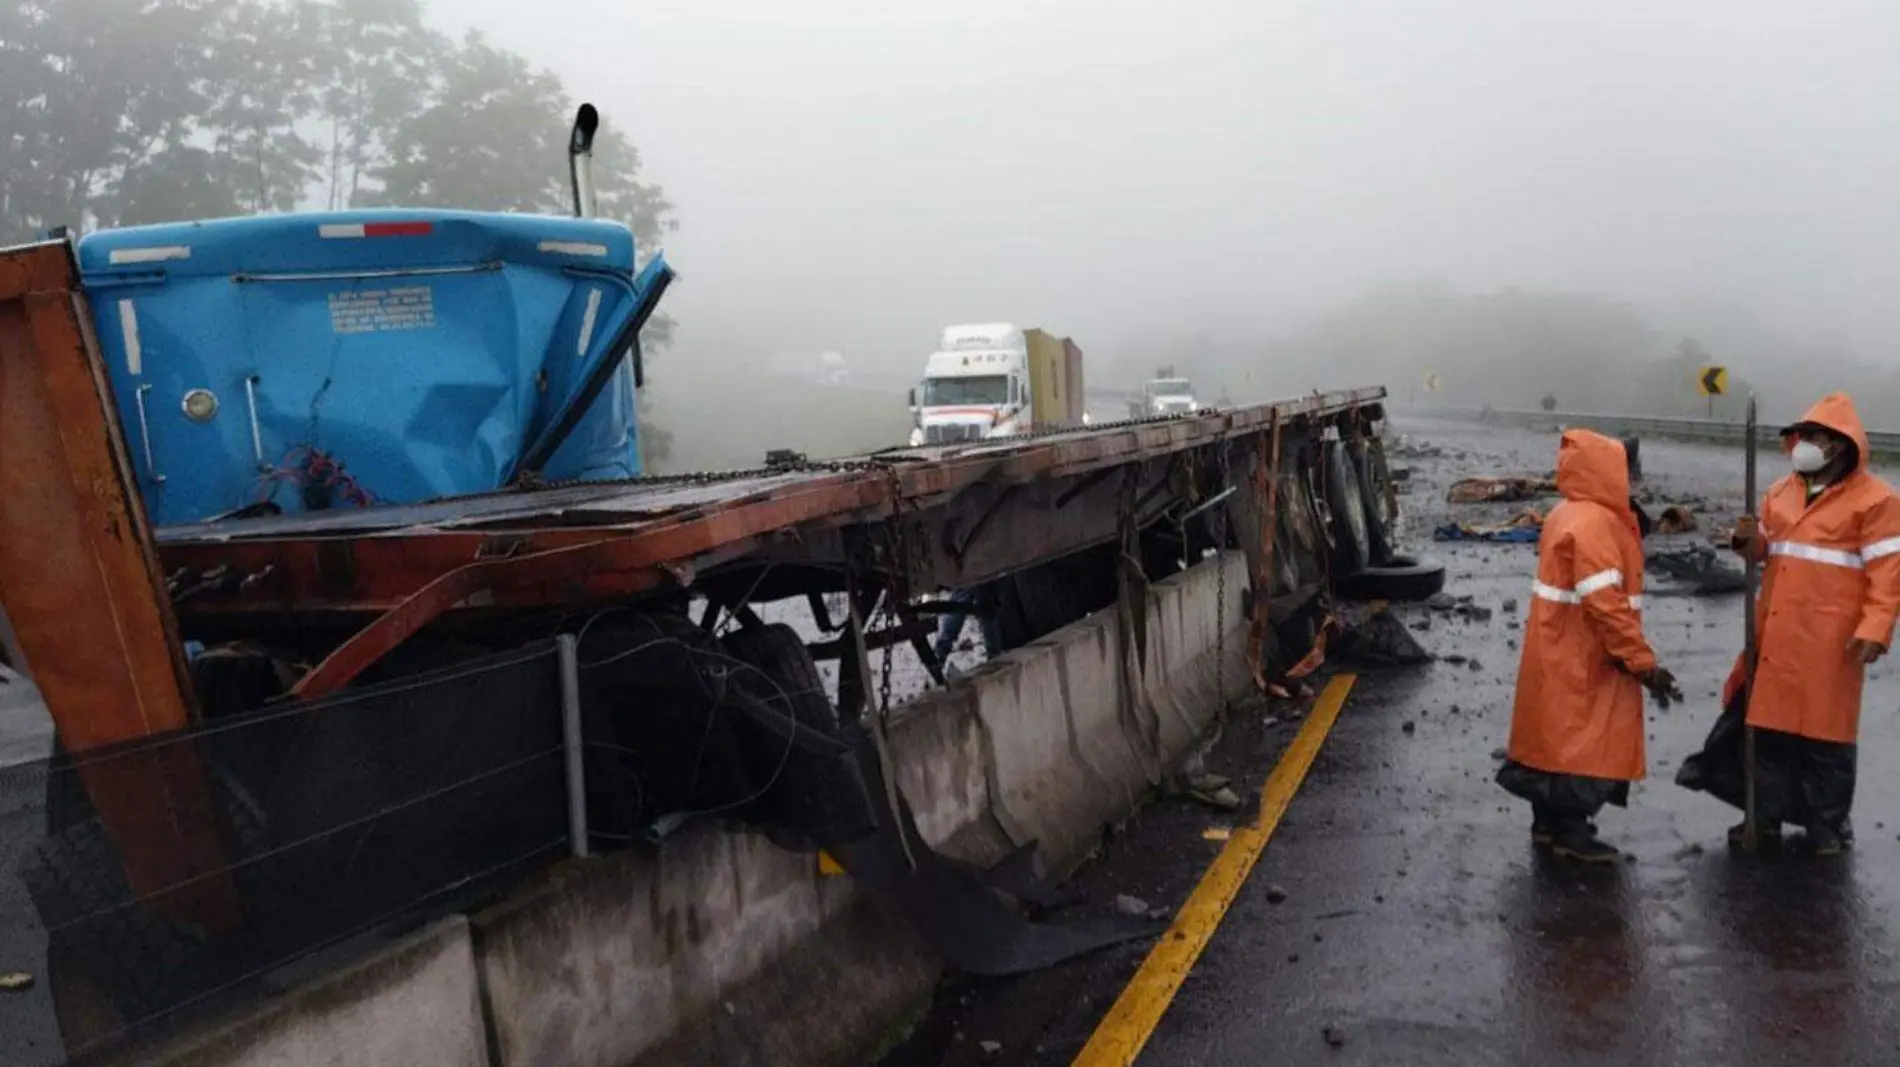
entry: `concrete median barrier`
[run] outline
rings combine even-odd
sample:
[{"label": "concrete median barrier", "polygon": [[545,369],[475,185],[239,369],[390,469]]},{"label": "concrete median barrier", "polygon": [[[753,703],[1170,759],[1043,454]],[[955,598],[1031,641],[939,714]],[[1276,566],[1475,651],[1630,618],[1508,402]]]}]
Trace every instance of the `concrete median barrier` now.
[{"label": "concrete median barrier", "polygon": [[[603,858],[564,864],[445,933],[440,960],[403,980],[325,986],[323,1013],[276,1005],[226,1029],[283,1063],[342,1063],[324,1049],[366,1050],[349,1062],[485,1063],[498,1067],[553,1063],[592,1067],[685,1063],[824,1065],[858,1063],[931,995],[941,965],[901,922],[855,891],[849,878],[822,874],[816,857],[784,851],[757,834],[704,822],[657,849],[635,848]],[[923,836],[946,855],[986,865],[1035,840],[1045,874],[1070,869],[1094,847],[1106,825],[1129,814],[1151,782],[1153,767],[1172,767],[1193,748],[1246,677],[1241,606],[1247,565],[1234,551],[1150,588],[1144,682],[1132,707],[1123,699],[1116,609],[1095,614],[1004,656],[895,712],[887,732],[897,778]],[[247,1064],[246,1054],[204,1059],[211,1042],[166,1063]],[[403,946],[357,967],[354,973],[390,973]],[[1224,615],[1214,618],[1225,569]]]}]

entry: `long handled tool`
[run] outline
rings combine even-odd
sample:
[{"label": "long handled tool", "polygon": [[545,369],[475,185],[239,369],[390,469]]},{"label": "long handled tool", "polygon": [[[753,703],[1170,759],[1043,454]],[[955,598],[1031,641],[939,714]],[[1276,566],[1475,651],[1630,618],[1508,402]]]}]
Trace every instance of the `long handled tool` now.
[{"label": "long handled tool", "polygon": [[[1752,852],[1759,844],[1756,804],[1756,729],[1746,723],[1747,710],[1751,699],[1758,654],[1758,640],[1756,610],[1759,567],[1752,543],[1745,554],[1744,629],[1745,638],[1742,701],[1744,720],[1743,751],[1744,799],[1743,848]],[[1757,399],[1752,393],[1747,404],[1745,460],[1745,518],[1756,519],[1758,422]],[[1757,539],[1762,535],[1757,525]]]}]

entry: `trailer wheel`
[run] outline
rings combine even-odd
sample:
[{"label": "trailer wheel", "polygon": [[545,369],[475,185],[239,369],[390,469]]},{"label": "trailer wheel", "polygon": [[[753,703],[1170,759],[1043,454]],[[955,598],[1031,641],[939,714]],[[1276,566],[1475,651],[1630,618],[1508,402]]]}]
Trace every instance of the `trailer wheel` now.
[{"label": "trailer wheel", "polygon": [[1333,573],[1336,579],[1356,573],[1366,567],[1372,559],[1371,536],[1358,472],[1346,445],[1341,442],[1329,442],[1324,445],[1323,468],[1325,477],[1324,494],[1330,521],[1329,530],[1332,542]]},{"label": "trailer wheel", "polygon": [[1390,559],[1394,553],[1392,536],[1397,517],[1391,508],[1390,479],[1381,449],[1372,443],[1366,443],[1354,450],[1355,465],[1359,478],[1363,509],[1368,533],[1368,564],[1376,564]]},{"label": "trailer wheel", "polygon": [[721,637],[721,643],[727,653],[760,671],[783,689],[783,698],[787,703],[786,712],[804,726],[832,735],[839,733],[841,724],[836,706],[830,699],[822,676],[807,646],[794,629],[784,624],[768,624],[736,630]]},{"label": "trailer wheel", "polygon": [[1394,556],[1380,564],[1369,566],[1353,574],[1342,577],[1338,584],[1340,595],[1353,600],[1424,601],[1442,591],[1446,580],[1445,565],[1437,560]]}]

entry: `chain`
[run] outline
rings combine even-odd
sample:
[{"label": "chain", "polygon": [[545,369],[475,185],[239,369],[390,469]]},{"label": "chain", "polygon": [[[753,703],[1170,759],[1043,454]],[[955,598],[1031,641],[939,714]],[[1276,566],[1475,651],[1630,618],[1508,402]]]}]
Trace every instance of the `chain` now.
[{"label": "chain", "polygon": [[[1218,702],[1224,711],[1227,705],[1227,694],[1225,688],[1225,628],[1227,524],[1226,505],[1214,506],[1214,514],[1209,516],[1216,549],[1215,561],[1217,570],[1217,598],[1215,628],[1216,634],[1215,680]],[[1227,491],[1230,474],[1230,444],[1223,440],[1217,446],[1218,491]],[[1259,598],[1256,594],[1256,610],[1259,610]]]},{"label": "chain", "polygon": [[[895,466],[890,466],[889,475],[892,510],[887,525],[890,558],[887,562],[889,567],[889,582],[886,594],[887,625],[899,626],[903,623],[897,608],[903,589],[908,583],[908,555],[907,539],[903,525],[901,478]],[[879,702],[880,712],[887,717],[891,706],[895,644],[884,647],[881,663]]]},{"label": "chain", "polygon": [[[552,480],[536,477],[517,487],[460,495],[455,499],[470,500],[517,495],[524,491],[540,491],[582,487],[624,487],[629,489],[678,485],[709,485],[756,478],[806,473],[858,473],[895,470],[897,462],[929,460],[919,453],[944,446],[925,445],[914,448],[891,448],[860,458],[815,461],[802,458],[781,464],[748,468],[663,475],[643,475],[619,479],[566,479]],[[1177,413],[1095,424],[1085,427],[1053,428],[959,443],[973,447],[1027,442],[1064,435],[1089,433],[1206,417],[1206,414]]]}]

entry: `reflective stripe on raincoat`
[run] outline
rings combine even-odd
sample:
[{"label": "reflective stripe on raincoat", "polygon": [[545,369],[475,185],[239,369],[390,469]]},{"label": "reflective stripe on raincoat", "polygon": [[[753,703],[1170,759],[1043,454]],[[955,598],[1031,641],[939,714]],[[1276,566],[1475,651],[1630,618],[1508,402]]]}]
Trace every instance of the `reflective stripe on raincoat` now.
[{"label": "reflective stripe on raincoat", "polygon": [[1656,659],[1642,633],[1641,618],[1644,561],[1637,521],[1629,506],[1629,478],[1622,444],[1591,431],[1571,430],[1562,435],[1557,468],[1557,485],[1564,499],[1544,522],[1518,677],[1508,753],[1512,761],[1542,771],[1624,781],[1641,779],[1645,775],[1643,688],[1634,675],[1656,667]]},{"label": "reflective stripe on raincoat", "polygon": [[[1868,471],[1868,437],[1848,395],[1834,393],[1820,400],[1800,421],[1821,425],[1852,439],[1859,453],[1855,470],[1808,502],[1804,479],[1791,473],[1770,486],[1761,509],[1760,525],[1769,550],[1757,612],[1760,658],[1747,716],[1747,724],[1825,741],[1852,743],[1857,739],[1865,667],[1848,658],[1848,644],[1857,638],[1888,647],[1900,604],[1900,503],[1891,487]],[[1744,684],[1745,658],[1739,656],[1725,688],[1725,704]]]}]

